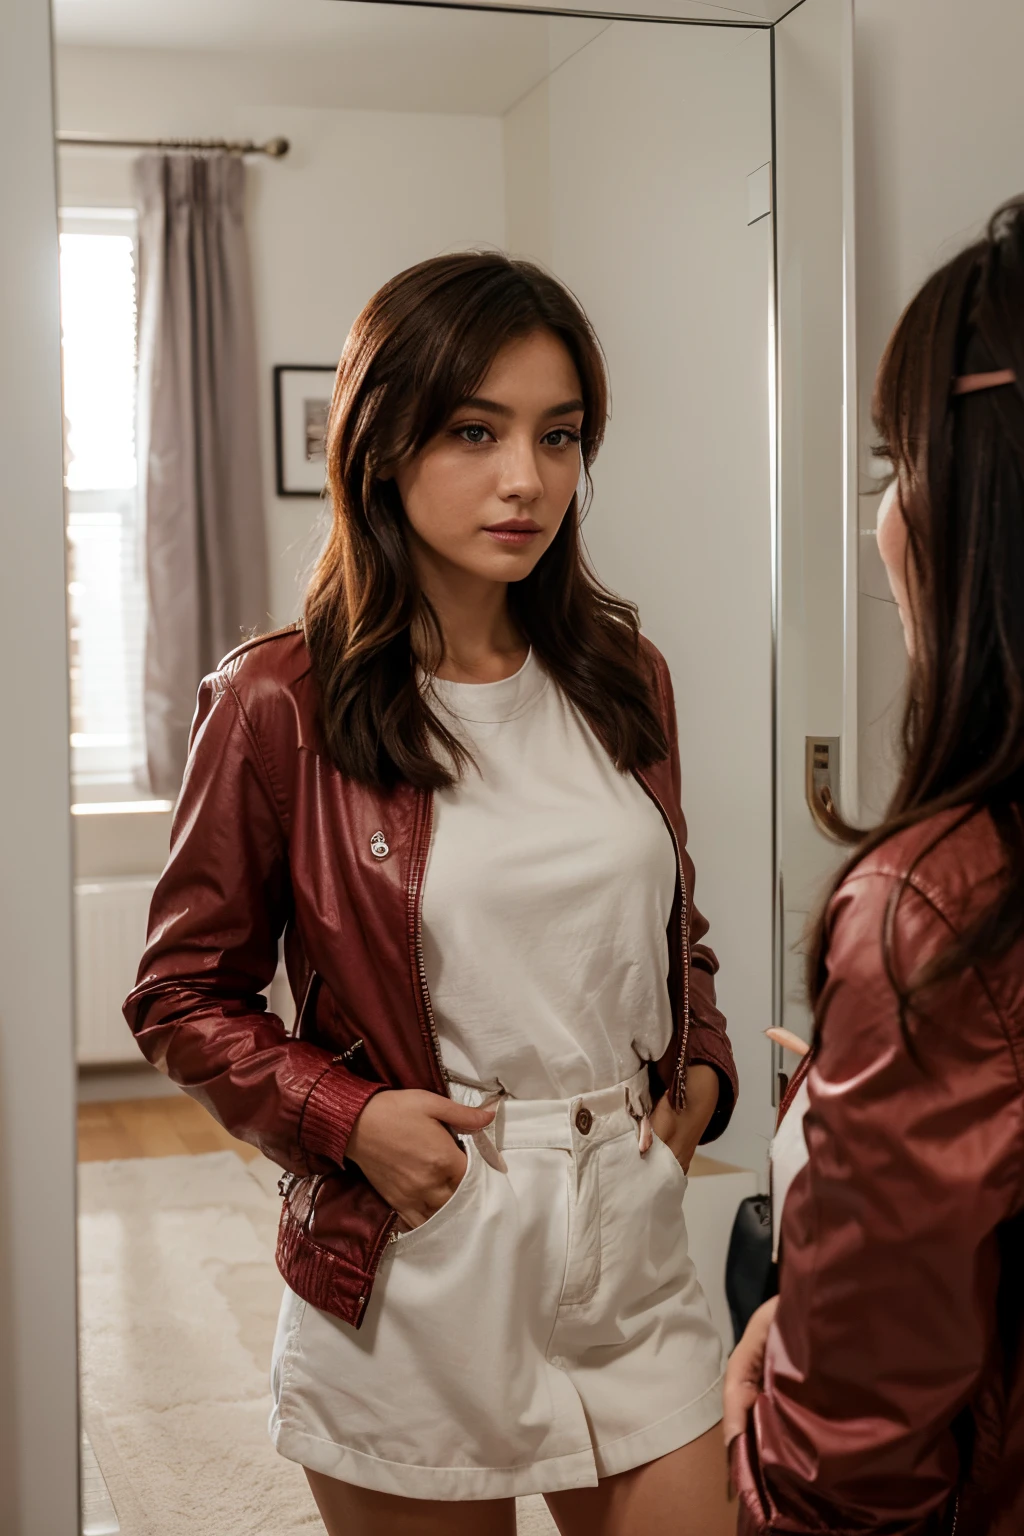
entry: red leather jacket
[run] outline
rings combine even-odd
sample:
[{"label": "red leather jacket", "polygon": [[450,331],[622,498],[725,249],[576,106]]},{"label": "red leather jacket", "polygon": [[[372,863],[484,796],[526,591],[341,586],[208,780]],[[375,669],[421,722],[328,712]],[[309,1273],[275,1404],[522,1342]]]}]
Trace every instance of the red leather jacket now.
[{"label": "red leather jacket", "polygon": [[[148,947],[124,1011],[143,1053],[235,1133],[287,1170],[277,1258],[286,1282],[306,1301],[358,1326],[396,1216],[356,1167],[344,1161],[347,1138],[364,1103],[382,1087],[447,1091],[426,984],[420,938],[420,901],[431,831],[432,795],[405,785],[383,794],[345,779],[326,756],[318,721],[317,696],[303,635],[293,629],[243,645],[201,686],[188,765],[174,819],[170,859],[153,897]],[[677,848],[680,882],[667,939],[675,1037],[655,1073],[678,1102],[687,1060],[712,1064],[721,1078],[718,1107],[704,1139],[711,1140],[726,1128],[736,1093],[735,1067],[714,992],[715,956],[700,943],[708,927],[692,903],[693,868],[685,850],[674,705],[665,661],[649,646],[671,753],[638,777],[666,818]],[[281,933],[298,1022],[290,1036],[261,995],[275,972]]]},{"label": "red leather jacket", "polygon": [[1024,940],[998,962],[944,983],[909,1022],[922,1062],[916,1066],[901,1037],[894,991],[885,971],[881,939],[892,893],[910,875],[891,929],[896,974],[905,978],[972,922],[1002,879],[1001,852],[991,821],[983,812],[961,825],[958,812],[896,836],[867,858],[840,887],[829,909],[828,977],[818,1044],[805,1061],[810,1107],[805,1123],[809,1163],[792,1184],[782,1219],[779,1310],[768,1341],[764,1381],[747,1433],[732,1444],[733,1470],[743,1506],[738,1531],[807,1536],[881,1532],[891,1536],[1022,1536],[1024,1519]]}]

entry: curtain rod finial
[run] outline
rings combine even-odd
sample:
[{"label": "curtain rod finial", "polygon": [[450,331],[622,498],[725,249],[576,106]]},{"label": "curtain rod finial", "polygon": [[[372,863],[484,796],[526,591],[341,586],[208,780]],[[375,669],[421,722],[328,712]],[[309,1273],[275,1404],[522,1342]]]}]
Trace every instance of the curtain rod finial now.
[{"label": "curtain rod finial", "polygon": [[289,152],[290,146],[289,139],[282,137],[269,139],[263,147],[266,154],[272,157],[277,158],[283,157]]}]

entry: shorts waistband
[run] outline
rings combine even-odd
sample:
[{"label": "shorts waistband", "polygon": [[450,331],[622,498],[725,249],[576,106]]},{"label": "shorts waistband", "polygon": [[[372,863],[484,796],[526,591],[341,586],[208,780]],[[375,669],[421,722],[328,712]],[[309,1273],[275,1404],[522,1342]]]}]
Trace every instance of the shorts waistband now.
[{"label": "shorts waistband", "polygon": [[[575,1150],[583,1143],[591,1145],[616,1137],[637,1126],[651,1111],[651,1100],[648,1070],[645,1064],[631,1077],[616,1085],[566,1098],[526,1100],[503,1095],[497,1100],[497,1114],[488,1134],[497,1148],[550,1148]],[[450,1085],[452,1097],[462,1104],[479,1104],[493,1097],[483,1090],[453,1081]]]}]

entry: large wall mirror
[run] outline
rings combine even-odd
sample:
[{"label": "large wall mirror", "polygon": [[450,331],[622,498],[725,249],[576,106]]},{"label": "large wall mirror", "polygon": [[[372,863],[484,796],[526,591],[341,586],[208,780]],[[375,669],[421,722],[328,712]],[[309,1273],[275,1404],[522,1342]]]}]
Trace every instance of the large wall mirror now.
[{"label": "large wall mirror", "polygon": [[[190,634],[174,654],[191,694],[207,667],[217,574],[198,562],[194,583],[152,585],[159,564],[140,489],[184,467],[152,458],[153,422],[136,419],[145,369],[180,367],[195,338],[197,274],[174,248],[174,209],[156,217],[139,156],[224,155],[245,169],[231,214],[246,291],[251,521],[233,534],[239,546],[266,544],[266,602],[244,622],[263,629],[293,622],[324,531],[320,435],[333,371],[355,315],[388,277],[439,252],[496,248],[541,264],[574,290],[606,353],[614,404],[583,531],[592,565],[606,586],[632,600],[674,675],[688,834],[742,1089],[734,1122],[691,1177],[686,1209],[697,1266],[725,1344],[724,1253],[738,1200],[762,1188],[780,1067],[762,1033],[773,1021],[806,1031],[797,980],[799,928],[838,853],[819,809],[808,810],[807,741],[817,734],[834,747],[828,782],[845,812],[855,815],[856,508],[853,493],[851,0],[644,6],[645,14],[315,0],[153,0],[54,0],[52,26],[62,322],[69,623],[75,1038],[54,1036],[77,1101],[83,1535],[315,1530],[316,1517],[297,1468],[276,1458],[266,1438],[267,1370],[280,1289],[273,1262],[278,1169],[232,1139],[142,1060],[119,1014],[143,944],[149,898],[166,853],[175,781],[153,772],[152,741],[163,728],[145,652],[179,613]],[[222,400],[189,400],[196,442],[222,430]],[[520,1530],[553,1530],[536,1498],[520,1507]],[[269,998],[288,1024],[292,1005],[279,978]],[[48,1516],[23,1530],[71,1530]]]}]

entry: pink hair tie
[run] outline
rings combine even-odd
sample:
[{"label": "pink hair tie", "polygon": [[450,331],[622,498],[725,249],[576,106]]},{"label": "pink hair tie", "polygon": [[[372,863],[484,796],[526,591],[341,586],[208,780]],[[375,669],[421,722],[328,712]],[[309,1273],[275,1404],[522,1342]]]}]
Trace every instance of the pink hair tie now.
[{"label": "pink hair tie", "polygon": [[954,379],[952,392],[955,397],[1017,382],[1017,375],[1011,368],[999,371],[966,375]]}]

